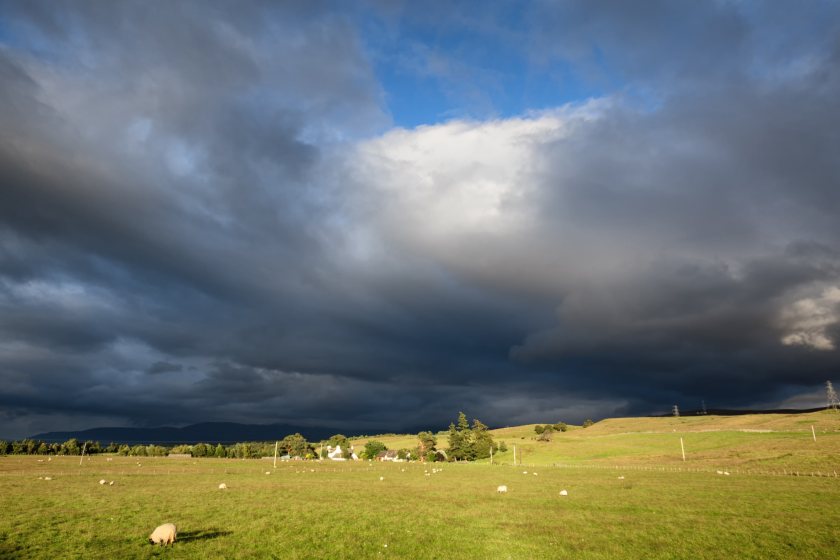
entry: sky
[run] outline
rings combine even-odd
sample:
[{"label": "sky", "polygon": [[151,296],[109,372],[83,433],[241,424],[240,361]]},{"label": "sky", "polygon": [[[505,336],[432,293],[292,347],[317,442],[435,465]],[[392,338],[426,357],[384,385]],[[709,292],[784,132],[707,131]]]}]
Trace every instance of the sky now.
[{"label": "sky", "polygon": [[208,421],[297,424],[364,434],[446,426],[462,411],[492,426],[650,414],[701,408],[802,407],[825,405],[823,383],[840,381],[840,10],[839,2],[663,1],[404,2],[0,1],[0,436],[107,426],[176,426]]}]

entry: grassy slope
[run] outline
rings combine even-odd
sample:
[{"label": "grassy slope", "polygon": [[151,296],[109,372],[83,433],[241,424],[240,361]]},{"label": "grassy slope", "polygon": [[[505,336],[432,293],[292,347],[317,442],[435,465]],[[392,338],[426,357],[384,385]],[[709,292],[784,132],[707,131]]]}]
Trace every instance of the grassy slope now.
[{"label": "grassy slope", "polygon": [[[492,430],[494,438],[507,444],[509,451],[496,455],[495,462],[513,463],[513,445],[517,446],[517,461],[532,465],[569,464],[597,466],[669,466],[707,469],[730,468],[770,471],[831,472],[840,469],[840,414],[828,411],[806,414],[774,414],[731,416],[710,416],[643,418],[620,418],[603,420],[588,428],[571,427],[568,432],[555,434],[551,442],[537,442],[533,424]],[[391,448],[416,447],[415,436],[374,436]],[[688,461],[681,462],[680,437],[685,445]],[[441,432],[438,445],[446,446],[446,434]],[[817,432],[817,443],[812,440],[811,429],[812,424]],[[363,447],[366,438],[355,441],[357,448]]]}]

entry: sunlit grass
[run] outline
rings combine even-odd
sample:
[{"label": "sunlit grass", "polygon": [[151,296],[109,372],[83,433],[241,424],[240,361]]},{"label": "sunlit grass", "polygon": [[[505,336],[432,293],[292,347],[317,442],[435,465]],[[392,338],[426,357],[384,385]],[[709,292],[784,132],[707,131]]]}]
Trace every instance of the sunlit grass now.
[{"label": "sunlit grass", "polygon": [[[276,470],[266,460],[168,459],[136,459],[93,457],[80,467],[77,458],[65,457],[38,464],[36,457],[0,457],[0,558],[146,558],[153,556],[188,558],[586,558],[827,558],[836,556],[840,478],[750,476],[724,476],[703,472],[655,472],[607,469],[495,466],[476,464],[438,464],[444,471],[426,477],[422,464],[340,463],[281,463]],[[169,550],[151,547],[145,539],[156,525],[170,521],[179,525],[179,541]],[[494,492],[499,483],[510,487],[507,496]],[[100,479],[115,480],[115,486],[98,485]],[[562,488],[570,492],[565,498],[557,494]],[[225,491],[217,488],[222,481],[230,487]]]}]

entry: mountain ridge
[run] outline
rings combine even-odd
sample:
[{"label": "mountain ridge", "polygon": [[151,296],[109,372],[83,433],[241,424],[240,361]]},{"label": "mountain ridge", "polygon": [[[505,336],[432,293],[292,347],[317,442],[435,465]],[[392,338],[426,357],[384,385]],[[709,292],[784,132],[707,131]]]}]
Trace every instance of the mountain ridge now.
[{"label": "mountain ridge", "polygon": [[[273,441],[281,439],[290,434],[299,433],[311,441],[317,441],[328,438],[342,430],[315,426],[301,426],[286,424],[244,424],[229,422],[204,422],[181,427],[164,426],[147,428],[129,427],[100,427],[83,430],[59,431],[44,432],[30,436],[31,439],[53,442],[61,442],[72,439],[131,444],[173,444],[218,443],[226,444],[249,441]],[[359,434],[357,430],[344,434],[349,436]]]}]

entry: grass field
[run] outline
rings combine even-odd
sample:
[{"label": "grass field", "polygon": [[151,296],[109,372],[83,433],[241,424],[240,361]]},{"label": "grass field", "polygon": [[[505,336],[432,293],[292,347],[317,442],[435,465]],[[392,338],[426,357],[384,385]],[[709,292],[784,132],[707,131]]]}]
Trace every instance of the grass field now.
[{"label": "grass field", "polygon": [[[561,434],[549,444],[529,440],[528,427],[499,430],[497,436],[526,448],[525,462],[541,466],[472,464],[278,463],[276,470],[268,460],[141,458],[95,456],[79,464],[79,458],[22,456],[0,456],[0,558],[377,558],[652,559],[837,558],[840,547],[840,479],[831,474],[837,466],[837,433],[829,416],[813,441],[803,430],[780,424],[777,432],[740,432],[737,426],[714,432],[715,422],[681,431],[687,443],[693,441],[689,461],[671,460],[675,419],[640,419],[652,423],[640,432],[608,423]],[[156,525],[171,521],[179,526],[178,542],[167,550],[150,546],[145,539]],[[821,476],[775,476],[767,474],[783,464],[786,471],[810,471],[808,465],[822,467]],[[715,474],[715,467],[731,469],[731,477]],[[498,484],[508,485],[508,494],[496,494]],[[100,478],[116,481],[113,486],[97,484]],[[552,449],[563,451],[562,457],[552,457]],[[443,472],[425,475],[434,466]],[[217,489],[225,481],[229,490]]]},{"label": "grass field", "polygon": [[[652,418],[620,418],[603,420],[586,429],[574,426],[566,433],[555,433],[551,442],[538,442],[532,425],[490,430],[495,439],[506,443],[509,451],[495,455],[494,463],[513,464],[513,447],[517,446],[517,464],[538,465],[618,466],[692,468],[713,471],[724,468],[780,474],[790,472],[822,474],[840,471],[840,414],[829,410],[806,414],[773,414],[730,416],[695,416]],[[355,446],[360,449],[369,438],[384,442],[389,448],[414,447],[418,444],[415,436],[388,436],[354,439]],[[446,446],[446,433],[438,434],[438,445]],[[686,450],[686,462],[682,461],[680,437]],[[818,438],[814,442],[811,425]]]}]

